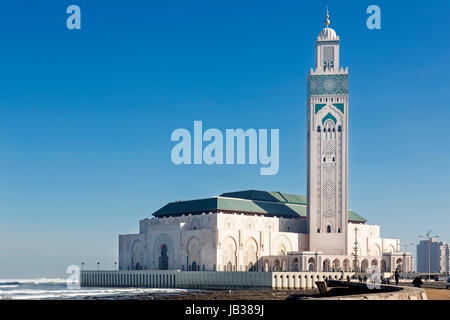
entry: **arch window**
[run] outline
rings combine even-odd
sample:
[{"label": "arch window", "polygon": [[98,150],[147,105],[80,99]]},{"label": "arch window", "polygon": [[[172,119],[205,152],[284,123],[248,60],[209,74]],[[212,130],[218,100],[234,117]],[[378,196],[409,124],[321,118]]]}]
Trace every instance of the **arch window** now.
[{"label": "arch window", "polygon": [[331,227],[329,224],[327,227],[327,233],[331,233]]},{"label": "arch window", "polygon": [[327,140],[335,139],[336,138],[336,134],[335,123],[333,120],[334,119],[327,119],[324,124],[324,133],[325,133],[323,137]]},{"label": "arch window", "polygon": [[159,269],[162,270],[168,270],[168,249],[166,244],[163,244],[161,247],[160,251],[159,264]]}]

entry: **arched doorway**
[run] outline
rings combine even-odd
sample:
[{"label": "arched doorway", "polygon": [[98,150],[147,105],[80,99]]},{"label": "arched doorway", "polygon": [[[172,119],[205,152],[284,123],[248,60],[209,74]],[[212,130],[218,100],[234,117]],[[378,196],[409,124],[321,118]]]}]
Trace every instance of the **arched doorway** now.
[{"label": "arched doorway", "polygon": [[135,268],[135,270],[141,270],[141,267],[139,263],[136,263]]},{"label": "arched doorway", "polygon": [[195,261],[193,263],[192,261],[192,266],[191,270],[194,271],[198,271],[197,264]]},{"label": "arched doorway", "polygon": [[[244,264],[247,271],[255,271],[257,267],[257,263],[258,259],[257,254],[257,250],[258,246],[256,241],[254,238],[250,238],[245,242],[244,249]],[[251,223],[249,222],[249,224],[253,224]]]},{"label": "arched doorway", "polygon": [[233,238],[229,236],[223,241],[222,246],[223,250],[222,251],[222,258],[227,271],[236,271],[237,261],[237,247],[236,242]]},{"label": "arched doorway", "polygon": [[280,262],[279,260],[275,260],[274,267],[274,271],[280,271]]},{"label": "arched doorway", "polygon": [[313,258],[309,258],[308,261],[308,271],[313,272],[316,270],[315,263],[315,259]]},{"label": "arched doorway", "polygon": [[345,259],[343,263],[343,270],[346,272],[350,272],[351,270],[350,265],[350,261],[347,259]]},{"label": "arched doorway", "polygon": [[323,262],[323,270],[321,271],[325,272],[329,272],[330,270],[330,261],[329,259],[325,259]]},{"label": "arched doorway", "polygon": [[368,261],[369,260],[365,259],[361,262],[361,270],[362,272],[366,272],[368,268]]},{"label": "arched doorway", "polygon": [[354,259],[353,262],[353,271],[357,272],[358,270],[359,272],[359,261],[356,259]]},{"label": "arched doorway", "polygon": [[340,271],[341,268],[339,259],[335,259],[333,262],[332,266],[333,270],[333,271],[337,272]]},{"label": "arched doorway", "polygon": [[281,266],[281,271],[286,272],[287,270],[287,263],[286,259],[283,259]]},{"label": "arched doorway", "polygon": [[265,272],[269,272],[269,261],[265,260],[264,265],[264,270]]},{"label": "arched doorway", "polygon": [[168,249],[165,243],[161,247],[160,251],[159,264],[159,269],[162,270],[168,270]]},{"label": "arched doorway", "polygon": [[299,268],[299,261],[296,257],[294,260],[294,271],[296,272],[300,271]]},{"label": "arched doorway", "polygon": [[382,273],[387,272],[387,264],[385,260],[381,260],[381,271]]},{"label": "arched doorway", "polygon": [[396,265],[396,270],[401,273],[402,271],[403,273],[403,259],[399,258],[398,260],[397,258]]}]

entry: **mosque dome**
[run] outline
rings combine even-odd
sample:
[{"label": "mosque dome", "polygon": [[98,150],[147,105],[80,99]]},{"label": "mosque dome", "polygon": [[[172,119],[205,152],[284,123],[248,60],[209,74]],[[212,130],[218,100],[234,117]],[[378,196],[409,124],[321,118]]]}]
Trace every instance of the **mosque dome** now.
[{"label": "mosque dome", "polygon": [[323,28],[319,34],[319,36],[318,37],[322,39],[336,39],[337,36],[335,30],[331,28],[327,27],[325,28]]}]

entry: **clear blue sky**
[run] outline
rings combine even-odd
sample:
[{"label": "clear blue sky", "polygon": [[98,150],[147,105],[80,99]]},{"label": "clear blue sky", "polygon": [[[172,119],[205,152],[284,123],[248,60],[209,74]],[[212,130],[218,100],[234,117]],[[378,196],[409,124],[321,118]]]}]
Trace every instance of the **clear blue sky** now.
[{"label": "clear blue sky", "polygon": [[[329,5],[332,26],[341,37],[341,65],[350,67],[350,207],[380,226],[384,237],[400,237],[403,243],[414,242],[429,229],[450,242],[449,168],[450,108],[450,40],[448,36],[450,5],[449,1],[308,1],[304,4],[299,1],[26,1],[0,2],[0,277],[27,276],[64,276],[67,265],[85,262],[87,268],[95,268],[97,261],[109,269],[117,258],[118,234],[138,232],[138,222],[169,201],[207,197],[234,190],[259,189],[306,194],[306,76],[314,61],[314,42],[323,25],[325,5]],[[276,176],[259,176],[259,166],[176,166],[170,161],[171,133],[176,128],[192,128],[194,120],[202,120],[205,128],[278,128],[280,132],[280,170]],[[66,27],[66,7],[71,4],[80,5],[82,12],[82,31],[69,31]],[[367,30],[365,9],[371,4],[379,4],[382,12],[382,30]]]}]

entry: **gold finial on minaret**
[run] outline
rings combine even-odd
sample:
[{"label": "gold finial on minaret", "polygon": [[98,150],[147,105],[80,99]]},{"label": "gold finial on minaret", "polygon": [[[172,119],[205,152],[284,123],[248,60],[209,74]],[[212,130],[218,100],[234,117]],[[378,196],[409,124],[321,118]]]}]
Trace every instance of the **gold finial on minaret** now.
[{"label": "gold finial on minaret", "polygon": [[328,29],[329,24],[330,26],[329,14],[328,10],[328,6],[327,5],[326,13],[326,17],[325,24]]}]

